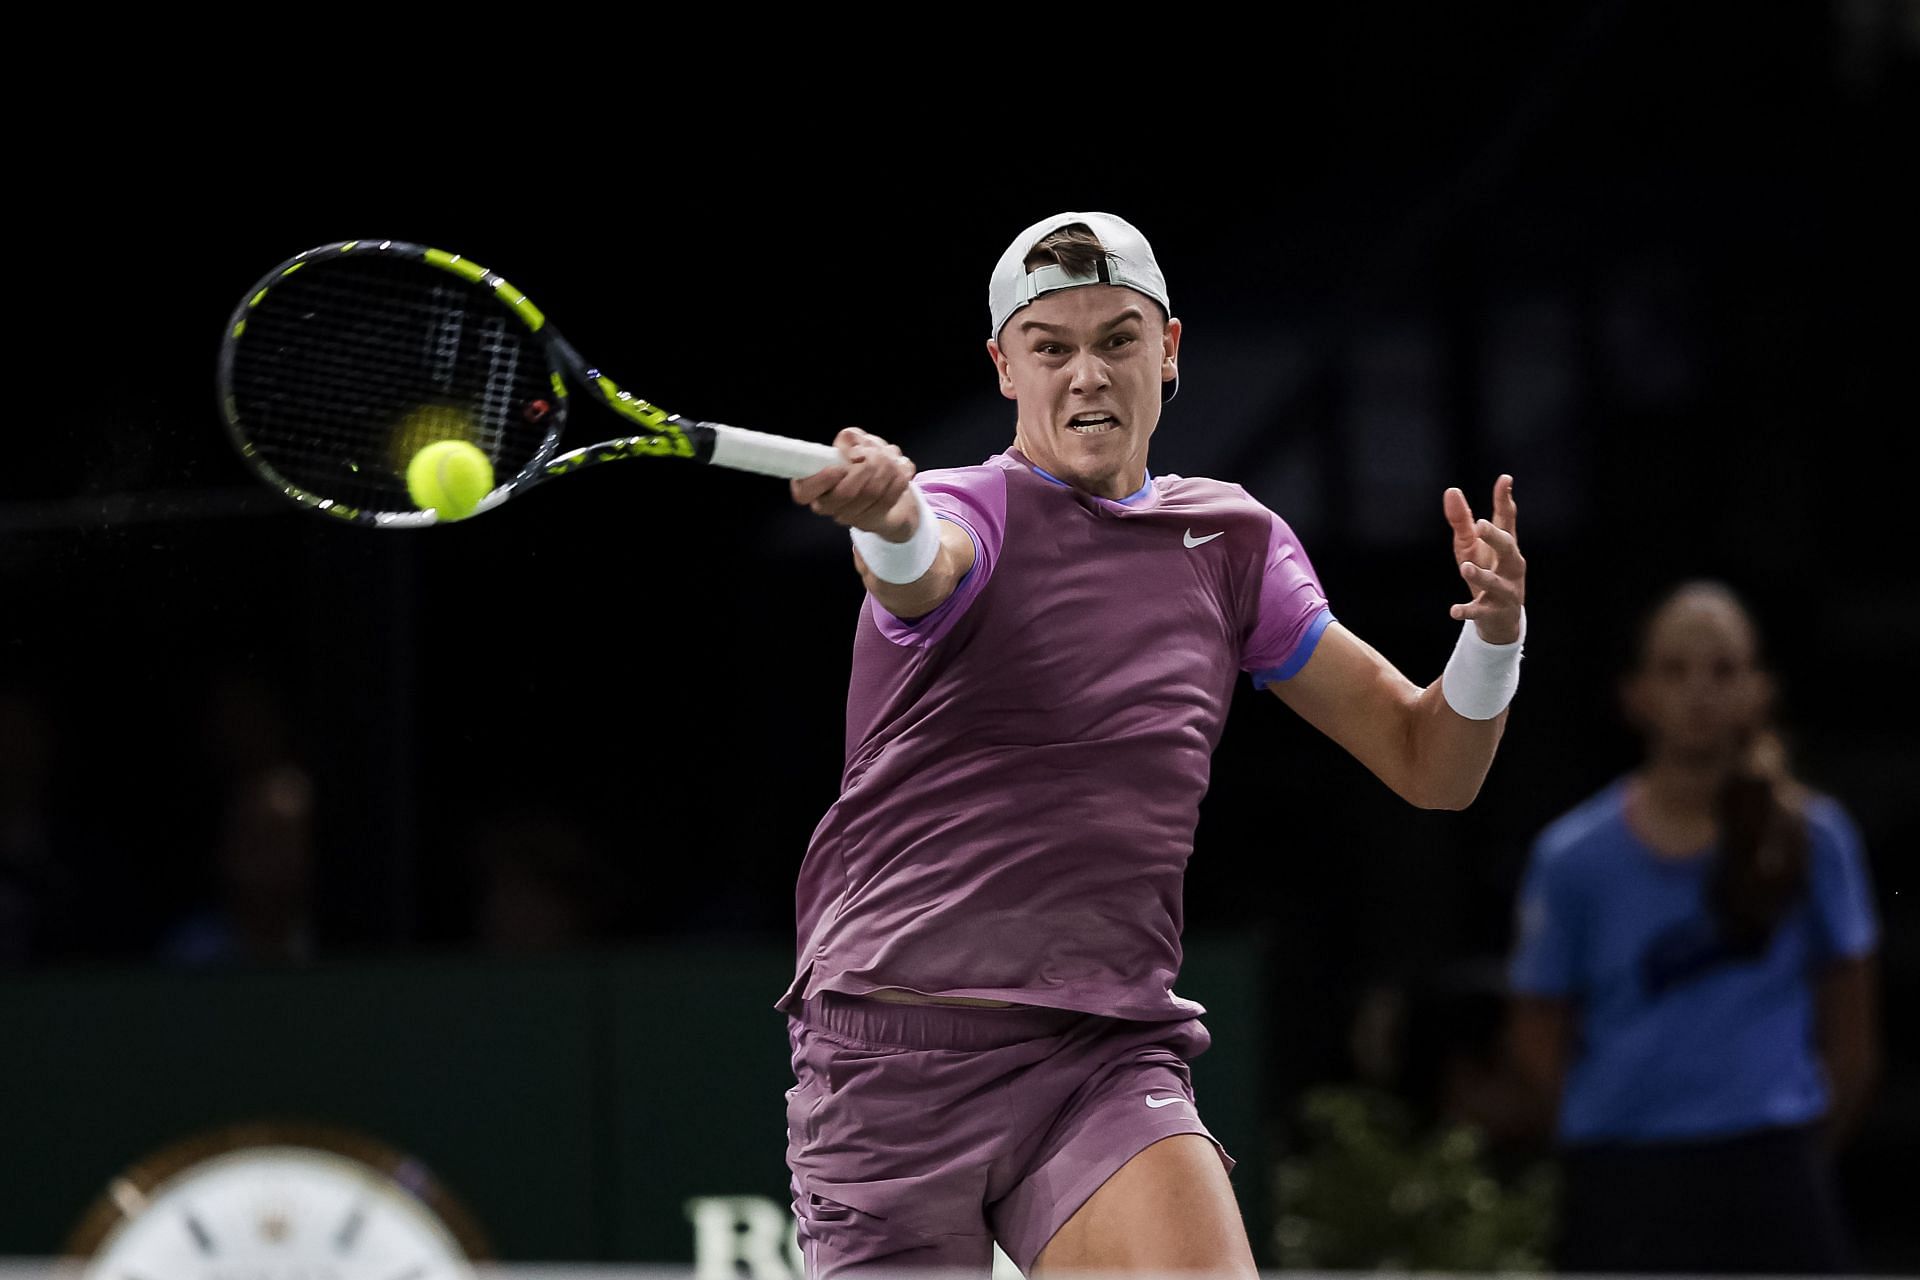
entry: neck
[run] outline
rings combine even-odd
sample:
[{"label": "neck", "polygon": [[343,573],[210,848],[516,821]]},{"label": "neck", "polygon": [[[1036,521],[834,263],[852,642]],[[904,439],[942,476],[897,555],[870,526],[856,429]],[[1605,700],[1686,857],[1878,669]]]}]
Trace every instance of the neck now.
[{"label": "neck", "polygon": [[1715,800],[1722,785],[1732,771],[1733,763],[1730,759],[1680,758],[1656,755],[1638,775],[1643,803],[1654,812],[1680,818],[1708,817],[1714,813]]},{"label": "neck", "polygon": [[1036,457],[1035,453],[1017,436],[1013,446],[1030,466],[1050,477],[1077,490],[1094,496],[1119,501],[1132,496],[1146,484],[1147,473],[1144,462],[1130,462],[1120,470],[1095,476],[1070,474]]}]

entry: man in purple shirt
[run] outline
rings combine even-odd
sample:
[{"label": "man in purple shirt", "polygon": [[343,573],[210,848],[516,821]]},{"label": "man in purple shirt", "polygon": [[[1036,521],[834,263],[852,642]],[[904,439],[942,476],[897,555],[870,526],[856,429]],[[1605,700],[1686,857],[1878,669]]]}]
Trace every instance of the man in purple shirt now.
[{"label": "man in purple shirt", "polygon": [[1002,393],[1018,405],[1013,446],[980,465],[918,475],[894,445],[854,429],[836,438],[846,463],[792,483],[795,500],[853,529],[855,564],[868,591],[856,633],[841,795],[817,827],[799,875],[796,977],[779,1006],[789,1014],[796,1084],[788,1096],[788,1150],[800,1236],[813,1277],[864,1267],[986,1267],[996,1239],[1022,1270],[1203,1271],[1252,1275],[1256,1269],[1227,1176],[1232,1163],[1198,1118],[1186,1063],[1209,1044],[1199,1005],[1178,996],[1183,872],[1234,680],[1242,671],[1352,753],[1404,799],[1427,808],[1464,808],[1489,769],[1518,675],[1525,589],[1510,476],[1495,483],[1492,521],[1476,521],[1458,488],[1442,499],[1470,600],[1452,607],[1463,634],[1441,678],[1423,690],[1333,619],[1316,573],[1288,525],[1235,484],[1148,472],[1148,443],[1176,383],[1181,331],[1152,251],[1136,228],[1109,214],[1065,213],[1035,224],[1011,243],[990,278],[991,355]]}]

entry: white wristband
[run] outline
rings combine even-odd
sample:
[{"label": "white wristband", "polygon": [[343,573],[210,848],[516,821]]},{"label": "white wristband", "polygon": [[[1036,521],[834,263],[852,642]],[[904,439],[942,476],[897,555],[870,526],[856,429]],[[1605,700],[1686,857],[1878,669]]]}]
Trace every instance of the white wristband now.
[{"label": "white wristband", "polygon": [[1526,613],[1522,607],[1519,638],[1508,644],[1492,644],[1481,638],[1474,620],[1465,622],[1455,648],[1442,674],[1442,691],[1447,704],[1462,717],[1474,720],[1488,720],[1498,716],[1507,707],[1517,688],[1527,628]]},{"label": "white wristband", "polygon": [[906,584],[918,581],[931,568],[941,544],[935,517],[918,485],[912,485],[918,512],[918,525],[912,536],[904,542],[891,542],[874,533],[856,528],[851,531],[852,541],[869,570],[882,581],[895,584]]}]

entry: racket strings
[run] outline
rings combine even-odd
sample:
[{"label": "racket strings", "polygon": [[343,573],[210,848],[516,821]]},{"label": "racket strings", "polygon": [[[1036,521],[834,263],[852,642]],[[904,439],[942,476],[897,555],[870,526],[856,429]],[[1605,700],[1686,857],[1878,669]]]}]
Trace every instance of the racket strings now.
[{"label": "racket strings", "polygon": [[519,474],[544,452],[562,420],[544,353],[525,325],[488,291],[415,259],[317,260],[275,283],[246,315],[246,329],[234,348],[228,384],[236,429],[266,467],[295,489],[351,507],[382,511],[412,511],[404,474],[412,456],[435,439],[466,438],[488,454],[502,482]]}]

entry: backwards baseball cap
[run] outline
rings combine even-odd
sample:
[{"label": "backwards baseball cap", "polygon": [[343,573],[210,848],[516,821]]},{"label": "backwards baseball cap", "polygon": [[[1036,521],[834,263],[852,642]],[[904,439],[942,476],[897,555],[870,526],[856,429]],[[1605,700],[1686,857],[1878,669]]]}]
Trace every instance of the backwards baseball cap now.
[{"label": "backwards baseball cap", "polygon": [[[1134,226],[1114,215],[1096,212],[1065,212],[1037,222],[1016,237],[1001,256],[990,278],[989,299],[993,338],[997,338],[1014,313],[1048,292],[1101,283],[1129,288],[1154,299],[1169,317],[1172,313],[1163,276],[1148,241]],[[1107,251],[1088,274],[1075,274],[1057,263],[1043,265],[1028,273],[1024,261],[1038,242],[1059,229],[1078,224],[1089,228]],[[1172,399],[1178,388],[1177,380],[1163,384],[1163,401]]]}]

